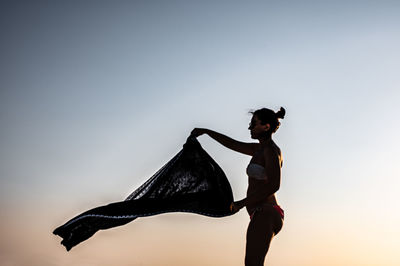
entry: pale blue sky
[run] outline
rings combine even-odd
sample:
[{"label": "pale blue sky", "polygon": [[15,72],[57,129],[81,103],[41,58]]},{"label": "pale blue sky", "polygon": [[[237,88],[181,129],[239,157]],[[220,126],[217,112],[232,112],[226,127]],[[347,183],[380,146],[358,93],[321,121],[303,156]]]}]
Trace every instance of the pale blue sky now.
[{"label": "pale blue sky", "polygon": [[[207,127],[244,141],[250,141],[247,128],[250,117],[248,110],[264,107],[278,110],[281,105],[287,109],[287,115],[275,137],[283,151],[285,160],[281,187],[278,198],[291,219],[287,228],[295,228],[299,217],[319,217],[328,221],[352,213],[356,222],[372,214],[371,228],[378,222],[389,231],[387,235],[400,237],[399,228],[390,226],[399,222],[397,190],[400,168],[397,164],[400,146],[399,140],[400,60],[400,4],[396,1],[119,1],[84,1],[70,3],[58,1],[25,2],[3,1],[0,5],[0,176],[0,197],[3,210],[13,207],[24,211],[27,201],[41,210],[49,205],[58,210],[49,218],[54,226],[66,217],[91,207],[122,199],[178,152],[193,127]],[[221,165],[231,182],[236,199],[243,197],[246,189],[245,167],[250,158],[229,151],[206,137],[200,137],[200,142]]]}]

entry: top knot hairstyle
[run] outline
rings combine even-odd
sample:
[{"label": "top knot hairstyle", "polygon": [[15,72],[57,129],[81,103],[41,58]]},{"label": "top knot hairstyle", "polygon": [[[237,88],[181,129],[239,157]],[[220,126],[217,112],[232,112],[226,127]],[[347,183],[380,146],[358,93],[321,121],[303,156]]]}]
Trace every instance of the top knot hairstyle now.
[{"label": "top knot hairstyle", "polygon": [[274,111],[266,108],[259,109],[255,111],[250,113],[256,116],[261,122],[261,124],[270,124],[270,130],[267,132],[271,134],[276,132],[280,125],[280,123],[278,119],[283,119],[286,113],[286,111],[282,106],[279,111],[275,113]]}]

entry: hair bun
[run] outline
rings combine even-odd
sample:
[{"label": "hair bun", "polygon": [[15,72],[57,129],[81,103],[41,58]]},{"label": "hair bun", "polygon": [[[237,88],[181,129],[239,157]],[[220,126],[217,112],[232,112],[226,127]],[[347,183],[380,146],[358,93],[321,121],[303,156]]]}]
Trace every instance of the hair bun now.
[{"label": "hair bun", "polygon": [[286,111],[282,106],[279,111],[275,113],[276,117],[282,119],[284,118]]}]

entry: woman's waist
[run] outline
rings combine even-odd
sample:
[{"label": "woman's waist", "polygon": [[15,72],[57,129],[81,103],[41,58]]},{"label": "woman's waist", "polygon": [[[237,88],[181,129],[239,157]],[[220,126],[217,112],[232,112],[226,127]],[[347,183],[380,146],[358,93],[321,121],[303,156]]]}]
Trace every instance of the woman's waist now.
[{"label": "woman's waist", "polygon": [[265,206],[271,206],[278,205],[275,195],[271,195],[265,199],[256,203],[246,206],[247,212],[248,210],[249,214],[253,212],[254,212],[255,209]]},{"label": "woman's waist", "polygon": [[246,206],[247,211],[250,216],[251,219],[255,213],[259,211],[265,211],[274,209],[274,211],[277,211],[282,219],[284,219],[284,211],[276,202],[270,202],[266,201],[261,203],[252,205],[250,206]]}]

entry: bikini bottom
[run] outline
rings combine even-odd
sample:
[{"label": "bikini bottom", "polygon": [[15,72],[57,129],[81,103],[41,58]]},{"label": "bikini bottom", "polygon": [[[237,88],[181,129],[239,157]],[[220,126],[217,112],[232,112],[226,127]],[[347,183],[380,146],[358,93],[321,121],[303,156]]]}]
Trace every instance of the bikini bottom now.
[{"label": "bikini bottom", "polygon": [[261,211],[265,208],[271,206],[277,211],[283,221],[284,219],[284,211],[280,206],[276,204],[267,203],[259,206],[258,206],[251,210],[250,215],[250,219],[252,219],[254,215],[257,211]]}]

